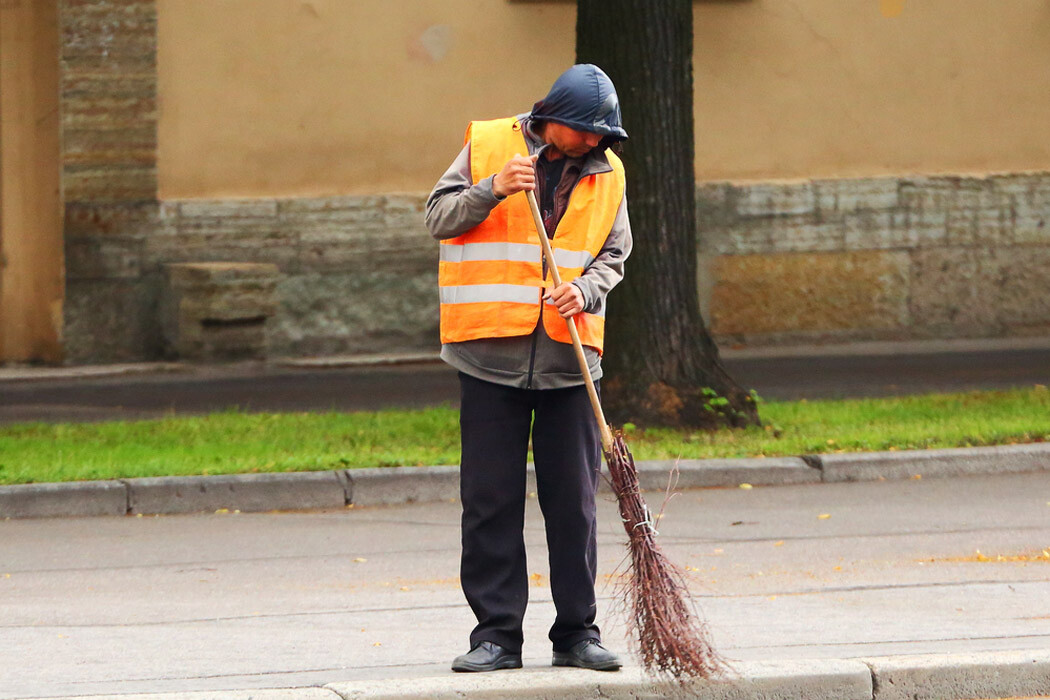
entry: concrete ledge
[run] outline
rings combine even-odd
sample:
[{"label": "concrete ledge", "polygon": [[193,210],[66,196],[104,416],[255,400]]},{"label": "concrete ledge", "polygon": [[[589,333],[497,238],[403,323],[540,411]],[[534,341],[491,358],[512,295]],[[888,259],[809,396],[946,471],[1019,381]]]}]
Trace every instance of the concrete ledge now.
[{"label": "concrete ledge", "polygon": [[436,466],[432,467],[389,467],[345,470],[345,474],[350,483],[350,502],[355,505],[390,505],[407,503],[444,501],[459,498],[459,466]]},{"label": "concrete ledge", "polygon": [[872,683],[869,668],[859,661],[801,661],[737,664],[738,677],[681,686],[673,682],[655,681],[636,668],[629,668],[616,673],[605,673],[580,669],[537,670],[529,669],[491,674],[455,674],[426,678],[331,684],[324,686],[335,691],[346,700],[403,700],[425,698],[429,700],[527,698],[550,700],[593,698],[620,700],[645,700],[661,698],[698,698],[706,700],[872,700]]},{"label": "concrete ledge", "polygon": [[862,659],[796,660],[735,663],[726,678],[683,684],[653,679],[634,666],[614,674],[575,669],[532,668],[489,674],[446,674],[431,677],[337,682],[318,687],[116,695],[77,696],[83,700],[315,700],[449,700],[465,698],[491,700],[510,698],[555,700],[598,697],[609,700],[656,700],[660,698],[697,698],[701,700],[967,700],[973,698],[1019,697],[1050,694],[1050,650],[874,657]]},{"label": "concrete ledge", "polygon": [[181,363],[163,362],[145,362],[137,363],[94,365],[83,365],[67,367],[0,367],[0,382],[38,381],[78,379],[140,374],[157,374],[183,371],[188,368]]},{"label": "concrete ledge", "polygon": [[[821,482],[821,473],[796,456],[783,458],[760,458],[681,460],[677,462],[679,473],[676,488],[735,487],[742,483],[749,483],[753,485],[779,485]],[[648,491],[663,491],[667,488],[670,471],[675,468],[676,462],[672,460],[636,462],[641,489]]]},{"label": "concrete ledge", "polygon": [[[67,516],[206,512],[224,508],[246,512],[340,508],[348,504],[366,506],[454,500],[459,498],[459,470],[457,466],[395,467],[290,473],[141,478],[106,482],[76,482],[0,487],[0,517],[58,517]],[[1050,470],[1050,443],[974,448],[812,455],[808,457],[692,460],[681,460],[675,489],[735,487],[744,482],[758,486],[912,478],[916,473],[926,477],[1010,473]],[[638,461],[640,483],[644,491],[663,493],[675,461]],[[529,465],[527,491],[536,491],[534,469]],[[600,480],[600,490],[609,493],[607,479]]]},{"label": "concrete ledge", "polygon": [[[349,501],[355,505],[388,505],[419,502],[454,500],[459,498],[459,468],[455,466],[433,467],[395,467],[345,470],[346,477],[351,483]],[[820,472],[798,458],[771,458],[763,459],[685,460],[678,462],[679,473],[675,489],[730,486],[734,487],[742,483],[765,485],[816,483],[820,482]],[[674,460],[638,462],[639,480],[643,490],[661,492],[667,488],[669,475],[675,464]],[[527,490],[534,493],[536,489],[534,465],[529,463],[527,475]],[[599,489],[606,493],[611,492],[608,482],[603,478],[599,483]]]},{"label": "concrete ledge", "polygon": [[315,369],[322,368],[367,367],[373,366],[430,363],[435,364],[441,362],[438,351],[420,352],[365,354],[296,358],[278,358],[270,360],[271,365]]},{"label": "concrete ledge", "polygon": [[0,517],[10,517],[14,518],[125,515],[129,506],[126,485],[118,481],[86,481],[84,482],[52,483],[0,486]]},{"label": "concrete ledge", "polygon": [[1004,651],[972,654],[901,656],[865,659],[874,676],[874,700],[911,700],[915,698],[992,698],[1040,695],[1050,695],[1050,651]]},{"label": "concrete ledge", "polygon": [[346,503],[346,492],[343,481],[334,471],[312,472],[174,477],[153,477],[127,480],[129,512],[146,514],[199,512],[226,509],[250,512],[344,507]]},{"label": "concrete ledge", "polygon": [[29,700],[340,700],[340,696],[330,689],[314,687],[273,689],[217,691],[195,691],[137,694],[112,694],[106,695],[76,696],[68,698],[38,698]]},{"label": "concrete ledge", "polygon": [[870,452],[812,455],[807,458],[818,464],[825,482],[861,481],[907,479],[918,473],[925,477],[955,476],[971,474],[1012,473],[1050,470],[1050,442],[986,447],[882,452]]}]

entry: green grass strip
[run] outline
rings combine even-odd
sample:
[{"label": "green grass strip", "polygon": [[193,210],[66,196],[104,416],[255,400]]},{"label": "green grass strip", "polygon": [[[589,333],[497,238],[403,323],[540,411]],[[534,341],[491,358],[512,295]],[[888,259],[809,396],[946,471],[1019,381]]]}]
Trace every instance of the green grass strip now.
[{"label": "green grass strip", "polygon": [[[457,464],[459,458],[458,411],[448,407],[352,413],[250,413],[230,411],[203,416],[106,423],[20,424],[0,427],[0,484],[163,476],[313,470],[403,465]],[[977,446],[1050,440],[1050,390],[1039,388],[867,399],[777,402],[761,402],[760,411],[765,427],[707,432],[629,427],[628,440],[638,460],[654,459],[775,456],[830,452]]]}]

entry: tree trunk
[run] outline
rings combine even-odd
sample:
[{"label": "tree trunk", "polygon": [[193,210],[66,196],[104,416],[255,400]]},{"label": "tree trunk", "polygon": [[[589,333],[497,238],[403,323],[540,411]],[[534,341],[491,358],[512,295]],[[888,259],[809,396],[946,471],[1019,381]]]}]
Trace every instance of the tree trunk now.
[{"label": "tree trunk", "polygon": [[760,423],[754,398],[731,378],[722,365],[717,348],[706,329],[699,310],[695,197],[692,58],[693,43],[692,0],[578,0],[577,34],[577,62],[598,64],[613,80],[619,97],[625,127],[630,137],[623,147],[634,250],[626,265],[626,277],[610,298],[611,313],[607,321],[606,377],[602,383],[603,403],[613,422],[712,428]]}]

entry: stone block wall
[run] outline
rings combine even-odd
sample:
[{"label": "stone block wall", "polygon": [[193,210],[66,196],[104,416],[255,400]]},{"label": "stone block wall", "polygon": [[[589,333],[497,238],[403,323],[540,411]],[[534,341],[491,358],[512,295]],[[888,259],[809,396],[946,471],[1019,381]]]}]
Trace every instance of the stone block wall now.
[{"label": "stone block wall", "polygon": [[264,200],[166,201],[161,205],[160,228],[143,246],[143,267],[154,271],[165,263],[215,261],[275,263],[281,276],[276,288],[277,310],[267,323],[267,343],[273,356],[315,355],[432,349],[437,347],[437,245],[423,227],[424,195],[369,196]]},{"label": "stone block wall", "polygon": [[155,290],[141,258],[146,239],[157,231],[157,146],[156,11],[154,0],[58,0],[61,38],[60,95],[66,273],[64,341],[67,362],[127,360],[153,356],[160,351],[155,315]]},{"label": "stone block wall", "polygon": [[715,182],[698,187],[697,205],[700,248],[702,307],[713,332],[723,342],[752,344],[892,339],[1050,335],[1050,173],[1029,173],[975,177],[952,176],[830,180],[742,185]]},{"label": "stone block wall", "polygon": [[[1050,335],[1050,174],[1016,174],[981,178],[927,177],[808,181],[799,183],[703,184],[697,192],[701,294],[705,318],[721,343],[767,344],[865,340]],[[83,358],[93,361],[161,356],[157,307],[164,263],[217,261],[272,263],[279,269],[276,313],[267,323],[267,344],[273,357],[437,349],[437,245],[423,227],[424,194],[257,200],[171,201],[101,209],[85,226],[70,218],[75,269],[91,271],[97,288],[78,287],[67,302],[68,328],[83,329]],[[115,340],[106,336],[116,326],[124,329]],[[638,229],[638,245],[644,245],[644,231]]]},{"label": "stone block wall", "polygon": [[141,208],[129,205],[107,211],[120,220],[111,225],[126,234],[118,237],[103,231],[85,232],[81,228],[67,253],[78,256],[72,264],[92,277],[70,291],[67,300],[67,340],[73,361],[94,362],[163,357],[160,300],[165,285],[164,266],[169,263],[212,262],[270,263],[278,267],[277,308],[266,324],[266,344],[272,357],[434,349],[437,345],[437,245],[423,227],[424,194],[296,199],[166,201]]}]

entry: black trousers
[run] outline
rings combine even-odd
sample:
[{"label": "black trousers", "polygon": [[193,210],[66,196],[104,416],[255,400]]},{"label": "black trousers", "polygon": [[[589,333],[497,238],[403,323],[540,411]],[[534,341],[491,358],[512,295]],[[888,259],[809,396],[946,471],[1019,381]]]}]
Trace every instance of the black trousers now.
[{"label": "black trousers", "polygon": [[526,390],[490,383],[460,373],[462,460],[461,466],[462,532],[461,586],[478,622],[470,637],[471,647],[481,641],[491,641],[519,653],[523,642],[522,621],[527,603],[529,582],[523,533],[526,492],[527,449],[531,430],[539,502],[544,518],[551,576],[551,590],[557,613],[549,634],[555,651],[564,651],[586,638],[601,639],[595,623],[596,529],[595,494],[601,467],[600,436],[584,386],[550,390]]}]

